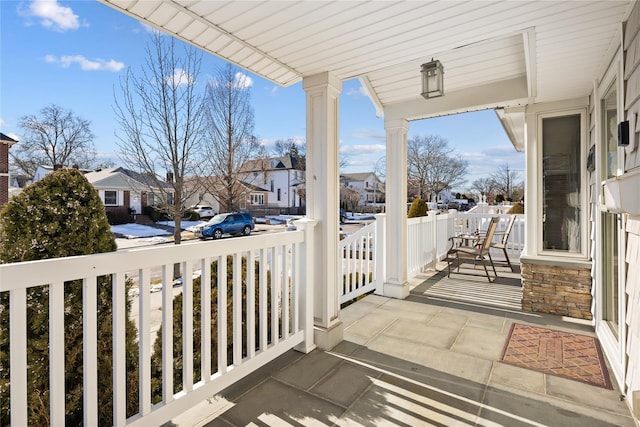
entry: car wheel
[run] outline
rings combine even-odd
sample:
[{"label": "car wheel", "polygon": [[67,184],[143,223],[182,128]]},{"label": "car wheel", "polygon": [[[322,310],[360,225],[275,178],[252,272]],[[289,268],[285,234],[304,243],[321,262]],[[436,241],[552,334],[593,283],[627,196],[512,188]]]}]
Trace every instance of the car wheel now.
[{"label": "car wheel", "polygon": [[251,232],[251,230],[250,226],[246,225],[243,230],[243,234],[246,236],[249,236]]},{"label": "car wheel", "polygon": [[213,238],[216,239],[220,239],[222,237],[222,233],[223,234],[221,229],[215,229],[213,233]]}]

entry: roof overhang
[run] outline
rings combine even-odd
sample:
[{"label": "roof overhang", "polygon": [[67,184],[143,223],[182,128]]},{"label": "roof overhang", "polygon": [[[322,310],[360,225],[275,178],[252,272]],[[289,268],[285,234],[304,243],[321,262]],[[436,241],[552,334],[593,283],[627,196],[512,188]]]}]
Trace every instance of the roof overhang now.
[{"label": "roof overhang", "polygon": [[[488,108],[503,109],[497,113],[517,148],[522,146],[521,115],[513,107],[587,97],[608,63],[612,49],[620,45],[622,24],[635,3],[631,0],[607,1],[504,2],[500,1],[466,2],[433,1],[341,2],[264,2],[180,0],[99,0],[104,3],[143,22],[280,85],[287,86],[326,72],[341,81],[358,78],[376,109],[376,115],[412,120]],[[425,100],[421,96],[420,65],[433,59],[439,60],[444,66],[444,97]]]}]

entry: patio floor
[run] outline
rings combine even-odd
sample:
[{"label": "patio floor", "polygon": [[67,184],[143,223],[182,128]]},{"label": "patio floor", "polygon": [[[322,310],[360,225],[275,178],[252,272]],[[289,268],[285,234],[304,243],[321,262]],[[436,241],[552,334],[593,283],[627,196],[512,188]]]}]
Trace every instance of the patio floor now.
[{"label": "patio floor", "polygon": [[307,355],[292,351],[178,418],[170,425],[191,426],[385,426],[467,426],[635,426],[625,402],[621,400],[617,385],[611,390],[499,362],[512,323],[516,322],[594,336],[590,325],[553,316],[522,312],[519,308],[520,277],[501,267],[496,282],[489,283],[484,275],[452,274],[448,280],[446,271],[428,272],[412,280],[412,293],[405,301],[370,295],[342,310],[341,317],[345,325],[344,341],[330,351],[315,350]]}]

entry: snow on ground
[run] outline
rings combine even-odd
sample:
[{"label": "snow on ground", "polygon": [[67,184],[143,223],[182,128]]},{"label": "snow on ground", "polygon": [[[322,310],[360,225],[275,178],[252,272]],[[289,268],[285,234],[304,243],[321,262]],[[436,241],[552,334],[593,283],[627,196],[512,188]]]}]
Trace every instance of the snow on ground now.
[{"label": "snow on ground", "polygon": [[[188,230],[193,226],[206,223],[206,221],[190,221],[182,220],[181,223],[181,229],[184,230]],[[160,221],[156,224],[172,227],[176,227],[174,221]]]},{"label": "snow on ground", "polygon": [[121,235],[128,239],[132,239],[144,237],[154,237],[158,236],[173,235],[169,231],[158,228],[145,225],[137,224],[121,224],[119,225],[112,225],[111,230],[113,233]]}]

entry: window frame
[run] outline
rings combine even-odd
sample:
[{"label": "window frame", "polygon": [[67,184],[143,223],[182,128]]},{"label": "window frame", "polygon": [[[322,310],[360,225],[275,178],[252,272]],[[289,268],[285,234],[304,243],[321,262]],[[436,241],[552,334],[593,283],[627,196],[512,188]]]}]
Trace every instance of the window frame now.
[{"label": "window frame", "polygon": [[[536,184],[537,189],[536,194],[537,205],[536,220],[536,246],[538,255],[564,258],[568,260],[589,259],[589,245],[588,222],[589,216],[588,193],[589,185],[586,166],[587,140],[587,110],[584,106],[553,111],[541,111],[536,116],[536,131],[538,140],[536,157],[538,162]],[[580,251],[572,252],[561,250],[545,249],[544,244],[543,233],[544,229],[543,222],[544,207],[543,180],[543,149],[544,145],[543,136],[543,120],[553,118],[557,118],[576,115],[580,116],[580,150],[579,154],[580,166],[580,194],[579,198],[580,210]]]},{"label": "window frame", "polygon": [[[118,202],[119,198],[119,191],[117,190],[104,190],[103,197],[103,202],[105,206],[119,206]],[[108,194],[108,192],[110,196],[112,192],[115,198],[115,202],[110,204],[107,200]]]}]

